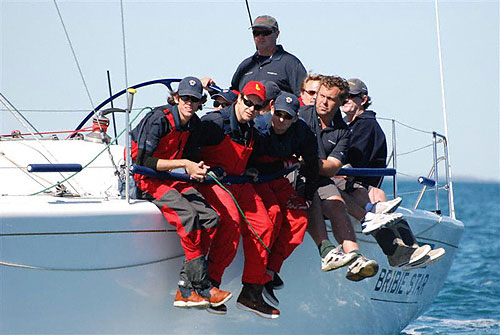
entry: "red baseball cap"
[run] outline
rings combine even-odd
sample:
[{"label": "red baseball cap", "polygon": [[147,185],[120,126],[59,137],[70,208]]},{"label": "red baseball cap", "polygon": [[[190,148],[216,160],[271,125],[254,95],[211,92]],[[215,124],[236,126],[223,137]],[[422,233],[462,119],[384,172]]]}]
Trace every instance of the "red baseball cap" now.
[{"label": "red baseball cap", "polygon": [[256,81],[250,81],[245,85],[241,91],[245,96],[252,95],[252,94],[257,96],[263,101],[267,100],[266,99],[266,90],[265,85],[260,82]]}]

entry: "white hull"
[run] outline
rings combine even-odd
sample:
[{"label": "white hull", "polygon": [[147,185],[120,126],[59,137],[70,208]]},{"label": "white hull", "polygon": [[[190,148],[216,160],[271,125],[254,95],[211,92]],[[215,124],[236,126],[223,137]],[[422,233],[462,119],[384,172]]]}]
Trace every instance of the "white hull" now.
[{"label": "white hull", "polygon": [[405,272],[390,267],[385,256],[372,237],[357,233],[361,249],[365,255],[380,262],[380,271],[375,277],[358,282],[345,280],[346,268],[324,273],[320,271],[320,260],[317,249],[309,236],[284,265],[281,276],[285,282],[285,289],[276,292],[280,302],[281,317],[275,320],[267,320],[237,309],[235,303],[240,290],[243,259],[241,251],[223,278],[222,288],[233,292],[234,297],[228,304],[228,314],[224,316],[211,315],[205,311],[179,309],[172,306],[183,255],[175,230],[164,221],[160,213],[153,204],[141,200],[128,205],[125,200],[97,197],[66,198],[47,196],[0,196],[0,235],[0,333],[229,333],[275,333],[396,334],[430,305],[442,286],[453,261],[463,230],[462,222],[427,212],[402,209],[419,242],[445,248],[446,254],[443,260],[426,268]]}]

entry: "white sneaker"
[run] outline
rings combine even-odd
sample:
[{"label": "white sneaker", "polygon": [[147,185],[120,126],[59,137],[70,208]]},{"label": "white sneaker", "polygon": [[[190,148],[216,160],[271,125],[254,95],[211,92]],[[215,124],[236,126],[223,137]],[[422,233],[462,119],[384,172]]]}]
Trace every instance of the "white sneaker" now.
[{"label": "white sneaker", "polygon": [[350,265],[346,274],[346,279],[353,281],[359,281],[363,279],[375,276],[378,271],[379,265],[375,260],[371,260],[361,255]]},{"label": "white sneaker", "polygon": [[427,253],[424,258],[417,262],[408,264],[401,269],[404,271],[409,271],[414,269],[426,267],[427,266],[433,264],[443,258],[445,254],[446,253],[444,248],[437,248],[439,249],[432,250]]},{"label": "white sneaker", "polygon": [[381,214],[392,213],[398,208],[402,201],[402,197],[398,197],[394,199],[389,201],[382,202],[378,202],[374,204],[372,210],[371,208],[371,212],[378,214]]},{"label": "white sneaker", "polygon": [[331,250],[326,256],[322,258],[321,266],[321,270],[324,272],[330,271],[347,265],[354,261],[358,256],[356,252],[344,253],[341,244],[339,246]]},{"label": "white sneaker", "polygon": [[365,215],[365,219],[362,225],[362,233],[368,235],[385,226],[399,222],[403,218],[403,214],[399,213],[378,214],[368,213],[367,212],[368,220]]}]

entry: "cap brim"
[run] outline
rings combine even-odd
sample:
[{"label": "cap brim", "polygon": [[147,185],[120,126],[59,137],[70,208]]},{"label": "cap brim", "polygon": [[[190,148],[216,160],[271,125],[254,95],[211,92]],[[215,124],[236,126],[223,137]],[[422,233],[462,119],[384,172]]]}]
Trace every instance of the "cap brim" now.
[{"label": "cap brim", "polygon": [[293,117],[295,117],[296,113],[293,111],[287,110],[283,108],[277,108],[274,110],[279,111],[283,111],[287,113]]},{"label": "cap brim", "polygon": [[202,93],[190,91],[186,91],[180,90],[178,92],[179,96],[192,96],[199,99],[202,97]]},{"label": "cap brim", "polygon": [[274,28],[274,27],[269,25],[265,25],[257,24],[258,25],[253,25],[248,29],[260,28],[269,30],[273,30]]}]

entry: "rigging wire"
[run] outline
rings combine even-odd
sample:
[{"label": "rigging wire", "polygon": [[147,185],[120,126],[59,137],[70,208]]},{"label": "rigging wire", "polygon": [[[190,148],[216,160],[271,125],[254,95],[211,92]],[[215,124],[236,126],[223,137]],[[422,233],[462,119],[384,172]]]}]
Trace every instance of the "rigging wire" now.
[{"label": "rigging wire", "polygon": [[120,0],[121,14],[122,37],[123,53],[124,67],[125,83],[127,89],[128,87],[128,75],[127,66],[126,47],[125,30],[124,13],[123,4],[123,0]]},{"label": "rigging wire", "polygon": [[250,10],[248,0],[245,0],[247,11],[249,17],[250,25],[251,27],[253,22],[253,20],[252,19]]},{"label": "rigging wire", "polygon": [[55,6],[63,28],[65,34],[68,42],[76,64],[79,72],[88,97],[91,105],[94,110],[95,107],[93,101],[91,97],[89,89],[86,82],[80,65],[68,33],[61,13],[57,3],[57,0],[53,0]]},{"label": "rigging wire", "polygon": [[[23,114],[1,93],[0,94],[0,102],[7,108],[6,110],[11,112],[12,115],[30,132],[32,136],[33,136],[38,133],[38,134],[42,139],[43,137],[37,129],[30,122],[27,118],[25,118]],[[20,116],[21,118],[17,117]]]}]

